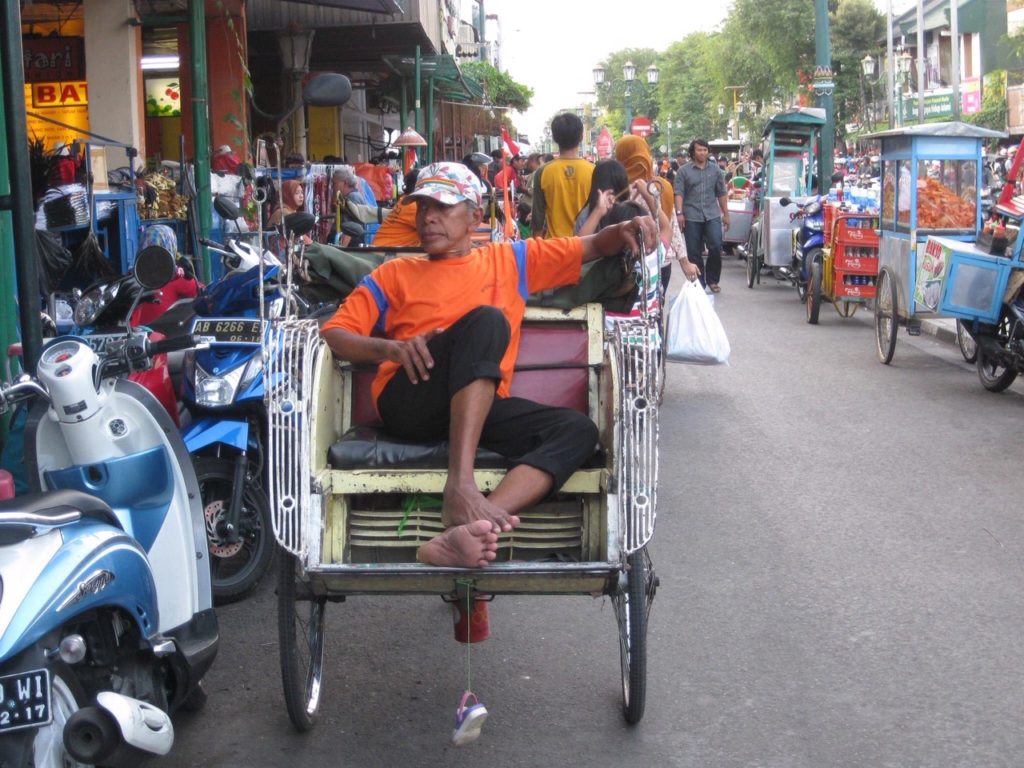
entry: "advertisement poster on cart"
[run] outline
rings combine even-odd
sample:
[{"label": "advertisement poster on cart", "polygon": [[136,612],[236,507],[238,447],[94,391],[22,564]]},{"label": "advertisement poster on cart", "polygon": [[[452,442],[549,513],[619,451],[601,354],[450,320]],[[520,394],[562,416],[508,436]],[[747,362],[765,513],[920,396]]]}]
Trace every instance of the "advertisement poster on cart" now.
[{"label": "advertisement poster on cart", "polygon": [[942,293],[942,289],[950,261],[952,250],[933,238],[929,238],[924,248],[924,253],[919,265],[915,282],[914,299],[919,310],[924,309],[933,312],[937,311]]}]

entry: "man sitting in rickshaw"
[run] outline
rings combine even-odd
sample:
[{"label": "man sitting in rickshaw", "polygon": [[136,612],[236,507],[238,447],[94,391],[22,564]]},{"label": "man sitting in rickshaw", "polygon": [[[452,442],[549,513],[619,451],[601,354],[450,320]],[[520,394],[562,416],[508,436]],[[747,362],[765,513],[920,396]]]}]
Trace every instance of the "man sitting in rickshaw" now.
[{"label": "man sitting in rickshaw", "polygon": [[[463,164],[442,162],[423,169],[410,197],[417,201],[416,227],[427,258],[400,258],[385,263],[363,280],[320,332],[336,356],[350,362],[379,364],[371,393],[387,432],[411,440],[449,439],[448,475],[443,495],[442,521],[446,531],[420,547],[417,558],[434,566],[483,567],[496,557],[498,533],[511,531],[519,522],[518,513],[557,491],[596,449],[598,430],[588,416],[572,409],[551,407],[509,395],[527,297],[530,293],[576,283],[582,263],[630,250],[639,254],[638,237],[656,243],[657,231],[650,217],[637,217],[583,238],[534,239],[473,247],[470,237],[482,219],[483,184]],[[512,467],[486,498],[476,486],[472,472],[478,445],[507,457]]]}]

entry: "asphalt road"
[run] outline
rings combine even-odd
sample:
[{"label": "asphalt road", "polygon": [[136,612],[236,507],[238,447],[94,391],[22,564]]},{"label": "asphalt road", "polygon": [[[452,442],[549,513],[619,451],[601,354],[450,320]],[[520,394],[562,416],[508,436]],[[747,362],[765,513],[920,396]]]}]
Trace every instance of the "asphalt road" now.
[{"label": "asphalt road", "polygon": [[719,368],[671,366],[662,414],[659,523],[651,551],[661,582],[650,621],[647,715],[632,729],[620,717],[616,626],[609,601],[582,597],[499,598],[491,608],[492,639],[471,649],[471,685],[491,711],[480,742],[457,750],[449,742],[454,710],[467,680],[467,648],[453,642],[449,609],[437,598],[357,598],[329,607],[327,666],[320,720],[313,732],[299,736],[288,722],[280,690],[273,583],[268,579],[252,599],[220,611],[223,644],[208,681],[209,701],[202,714],[176,716],[177,742],[170,757],[153,765],[282,767],[313,766],[664,766],[780,767],[1020,765],[1024,751],[1023,591],[1024,521],[1020,512],[1024,387],[1018,383],[1001,396],[986,392],[955,349],[930,337],[900,338],[892,366],[878,364],[867,314],[846,321],[824,306],[819,327],[808,326],[792,288],[774,284],[747,290],[739,262],[729,260],[716,304],[732,342],[732,364]]}]

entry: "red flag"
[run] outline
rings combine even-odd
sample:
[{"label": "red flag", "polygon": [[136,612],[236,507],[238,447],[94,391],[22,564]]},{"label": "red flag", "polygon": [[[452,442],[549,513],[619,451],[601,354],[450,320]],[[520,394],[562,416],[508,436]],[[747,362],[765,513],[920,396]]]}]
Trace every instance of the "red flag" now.
[{"label": "red flag", "polygon": [[503,125],[502,130],[503,150],[507,158],[508,157],[513,157],[519,154],[519,145],[513,142],[506,128]]}]

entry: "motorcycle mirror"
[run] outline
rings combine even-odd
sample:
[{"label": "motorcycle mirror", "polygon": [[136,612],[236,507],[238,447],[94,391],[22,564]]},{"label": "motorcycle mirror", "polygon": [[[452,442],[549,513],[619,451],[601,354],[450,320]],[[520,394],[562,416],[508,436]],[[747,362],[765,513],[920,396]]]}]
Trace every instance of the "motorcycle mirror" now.
[{"label": "motorcycle mirror", "polygon": [[291,232],[300,237],[312,231],[316,222],[315,215],[302,211],[289,214],[284,217],[284,227],[287,232]]},{"label": "motorcycle mirror", "polygon": [[782,207],[786,207],[792,204],[792,200],[790,198],[786,197],[782,197],[779,202]]},{"label": "motorcycle mirror", "polygon": [[308,105],[320,107],[341,106],[351,98],[352,87],[349,78],[339,73],[320,73],[313,76],[308,80],[303,89],[303,101]]},{"label": "motorcycle mirror", "polygon": [[176,269],[175,257],[167,249],[159,245],[150,245],[138,251],[133,268],[133,275],[136,281],[146,290],[153,290],[163,287],[173,279]]},{"label": "motorcycle mirror", "polygon": [[213,205],[219,216],[223,219],[233,221],[237,220],[240,216],[240,211],[233,201],[221,195],[214,197]]}]

